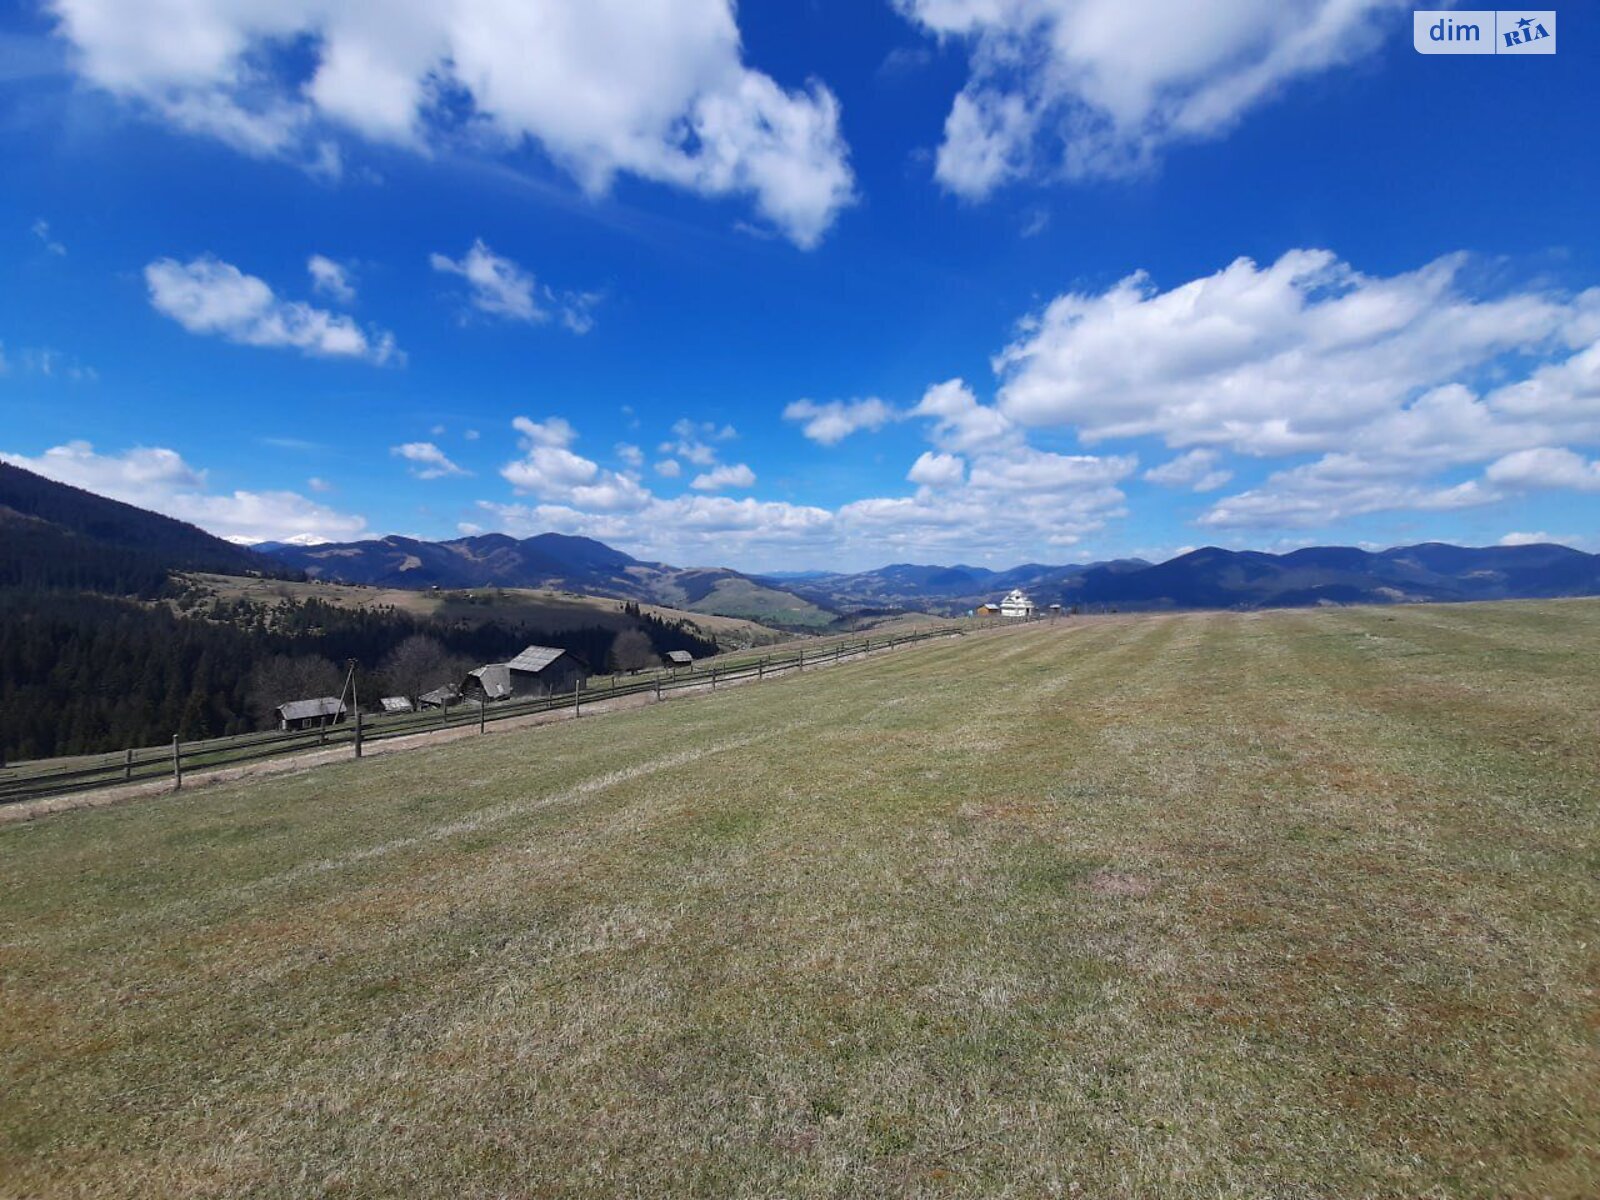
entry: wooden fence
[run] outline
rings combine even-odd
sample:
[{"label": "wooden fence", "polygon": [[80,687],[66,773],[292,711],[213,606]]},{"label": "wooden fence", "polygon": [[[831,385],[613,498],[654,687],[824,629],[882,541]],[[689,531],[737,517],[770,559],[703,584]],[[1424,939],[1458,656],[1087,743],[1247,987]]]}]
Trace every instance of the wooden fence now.
[{"label": "wooden fence", "polygon": [[482,730],[496,721],[570,708],[580,717],[584,705],[651,693],[657,700],[676,692],[773,677],[918,642],[963,634],[962,626],[946,625],[890,636],[855,638],[787,653],[708,660],[687,669],[589,681],[566,693],[480,704],[468,701],[451,707],[394,715],[356,714],[354,721],[302,731],[256,733],[184,742],[175,737],[169,745],[0,768],[0,804],[126,784],[167,780],[180,788],[185,774],[240,765],[262,759],[344,746],[359,758],[365,744],[444,729],[475,726]]}]

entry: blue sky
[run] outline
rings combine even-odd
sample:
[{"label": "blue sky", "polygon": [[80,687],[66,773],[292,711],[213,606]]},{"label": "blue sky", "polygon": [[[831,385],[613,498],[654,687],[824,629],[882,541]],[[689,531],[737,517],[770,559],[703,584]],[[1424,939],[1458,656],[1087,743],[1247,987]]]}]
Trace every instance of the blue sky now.
[{"label": "blue sky", "polygon": [[1600,261],[1594,10],[1563,9],[1556,56],[1417,56],[1409,6],[1269,0],[773,2],[666,0],[516,7],[462,0],[449,16],[347,0],[63,0],[0,8],[0,262],[0,457],[245,539],[577,531],[646,557],[760,570],[869,567],[890,561],[1067,562],[1212,544],[1252,547],[1550,538],[1600,550]]}]

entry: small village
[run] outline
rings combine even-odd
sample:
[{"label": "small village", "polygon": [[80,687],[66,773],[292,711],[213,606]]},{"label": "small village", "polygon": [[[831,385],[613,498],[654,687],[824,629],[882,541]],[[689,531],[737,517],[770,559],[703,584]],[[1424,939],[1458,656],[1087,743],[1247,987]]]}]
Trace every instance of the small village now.
[{"label": "small village", "polygon": [[[485,705],[506,701],[554,695],[584,688],[596,673],[576,655],[560,648],[533,644],[506,661],[485,664],[469,671],[459,682],[444,682],[414,697],[395,695],[379,697],[373,710],[387,716],[433,709],[446,709],[463,703]],[[337,725],[350,717],[352,704],[339,695],[287,700],[275,709],[277,729],[284,733]],[[1063,605],[1052,603],[1041,611],[1027,592],[1015,587],[997,603],[985,603],[968,612],[968,617],[1019,621],[1063,614]],[[696,660],[688,651],[674,650],[660,656],[661,667],[671,671],[692,668]]]}]

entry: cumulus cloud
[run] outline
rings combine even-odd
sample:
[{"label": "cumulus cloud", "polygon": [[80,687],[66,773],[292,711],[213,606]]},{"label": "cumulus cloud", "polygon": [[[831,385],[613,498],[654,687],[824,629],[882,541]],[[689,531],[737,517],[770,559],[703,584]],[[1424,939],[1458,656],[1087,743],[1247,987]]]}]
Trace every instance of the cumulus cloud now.
[{"label": "cumulus cloud", "polygon": [[348,269],[343,265],[323,255],[313,254],[308,259],[307,268],[312,280],[314,290],[329,297],[340,304],[347,305],[354,303],[356,294]]},{"label": "cumulus cloud", "polygon": [[745,463],[730,465],[720,465],[707,472],[697,475],[690,484],[693,489],[704,491],[717,491],[729,488],[748,488],[754,486],[756,479],[755,474]]},{"label": "cumulus cloud", "polygon": [[638,468],[642,466],[644,461],[644,455],[642,450],[639,446],[628,443],[619,443],[613,448],[619,459],[632,468]]},{"label": "cumulus cloud", "polygon": [[1566,489],[1584,491],[1600,491],[1600,460],[1588,460],[1570,449],[1554,447],[1539,447],[1514,452],[1497,460],[1486,469],[1485,476],[1490,483],[1518,489]]},{"label": "cumulus cloud", "polygon": [[865,399],[819,403],[806,399],[799,399],[786,406],[782,415],[785,420],[801,423],[804,436],[823,445],[834,445],[858,430],[876,431],[902,415],[880,398],[870,397]]},{"label": "cumulus cloud", "polygon": [[413,442],[391,447],[391,453],[408,461],[410,474],[419,479],[428,480],[471,474],[450,460],[438,446],[430,442]]},{"label": "cumulus cloud", "polygon": [[0,452],[0,460],[61,482],[190,522],[217,535],[245,543],[293,538],[339,540],[358,538],[366,532],[366,521],[358,515],[341,513],[293,492],[235,490],[224,494],[210,490],[206,471],[191,466],[174,450],[158,447],[137,447],[113,454],[99,454],[88,441],[74,441],[48,449],[36,457]]},{"label": "cumulus cloud", "polygon": [[1457,286],[1465,258],[1445,257],[1415,271],[1388,277],[1364,276],[1326,250],[1292,250],[1264,268],[1243,257],[1212,275],[1160,292],[1141,271],[1100,294],[1068,293],[1022,323],[1020,335],[995,361],[1004,379],[998,408],[1023,426],[1072,425],[1086,441],[1155,434],[1175,446],[1224,445],[1247,454],[1278,454],[1336,448],[1355,424],[1392,412],[1420,389],[1444,382],[1509,350],[1536,350],[1552,344],[1575,317],[1574,307],[1534,291],[1476,300]]},{"label": "cumulus cloud", "polygon": [[1269,529],[1308,528],[1371,513],[1394,510],[1433,512],[1456,510],[1496,503],[1504,498],[1504,493],[1475,479],[1452,485],[1417,483],[1390,475],[1374,475],[1366,470],[1343,471],[1347,464],[1331,458],[1272,474],[1265,486],[1219,500],[1198,519],[1200,524],[1207,527]]},{"label": "cumulus cloud", "polygon": [[921,454],[908,471],[907,480],[921,485],[934,488],[958,486],[965,480],[966,462],[958,455],[928,451]]},{"label": "cumulus cloud", "polygon": [[951,104],[937,158],[935,175],[948,190],[974,200],[1015,179],[1032,176],[1077,178],[1122,175],[1148,168],[1168,144],[1217,137],[1292,81],[1346,63],[1386,33],[1382,14],[1405,7],[1395,0],[1156,0],[1136,5],[1114,0],[894,0],[905,17],[941,39],[958,39],[970,48],[970,78]]},{"label": "cumulus cloud", "polygon": [[543,501],[606,513],[640,510],[650,501],[650,494],[632,474],[607,470],[569,448],[578,439],[575,429],[563,418],[553,417],[541,422],[520,415],[512,423],[520,435],[521,457],[503,466],[501,474],[517,492],[533,495]]},{"label": "cumulus cloud", "polygon": [[184,264],[166,257],[147,264],[144,273],[152,306],[194,334],[219,336],[231,342],[256,346],[293,348],[308,356],[353,358],[381,365],[403,360],[392,334],[378,329],[363,330],[353,319],[300,302],[280,299],[266,282],[214,257],[202,256]]},{"label": "cumulus cloud", "polygon": [[1142,477],[1147,481],[1170,487],[1188,487],[1197,492],[1206,492],[1220,488],[1233,478],[1233,471],[1217,467],[1219,456],[1215,450],[1199,448],[1189,451],[1145,472]]},{"label": "cumulus cloud", "polygon": [[[800,246],[814,246],[854,194],[835,95],[818,80],[790,89],[744,64],[732,0],[593,1],[585,4],[504,4],[494,0],[459,0],[451,4],[374,5],[357,0],[307,0],[273,7],[248,0],[54,0],[59,32],[76,47],[76,67],[88,81],[185,130],[217,138],[247,153],[293,159],[331,176],[339,170],[338,140],[351,136],[427,154],[438,148],[473,147],[514,154],[531,142],[594,195],[622,172],[705,195],[749,197],[760,215]],[[296,46],[295,65],[285,65],[285,46]]]},{"label": "cumulus cloud", "polygon": [[[1017,555],[1074,544],[1126,512],[1119,484],[1138,468],[1133,455],[1059,454],[1026,446],[1017,439],[985,440],[969,457],[943,450],[924,453],[907,470],[912,495],[868,496],[834,509],[754,497],[735,498],[712,494],[723,489],[755,487],[758,477],[747,464],[715,464],[696,475],[686,493],[671,499],[655,495],[631,471],[611,472],[576,452],[577,433],[565,421],[517,419],[522,455],[501,472],[528,500],[507,504],[485,499],[480,506],[508,531],[524,534],[549,529],[600,538],[640,555],[679,563],[720,562],[750,567],[793,565],[796,561],[879,563],[885,554],[909,557],[970,554],[976,544],[987,555]],[[711,423],[684,420],[674,430],[684,439],[732,432]],[[676,458],[656,462],[657,473],[676,479],[683,469]],[[967,404],[935,400],[935,406],[964,414]]]},{"label": "cumulus cloud", "polygon": [[953,379],[931,386],[911,413],[915,416],[930,418],[934,421],[933,441],[947,452],[963,452],[1006,444],[1020,444],[1020,438],[1012,421],[994,407],[982,404],[962,379]]}]

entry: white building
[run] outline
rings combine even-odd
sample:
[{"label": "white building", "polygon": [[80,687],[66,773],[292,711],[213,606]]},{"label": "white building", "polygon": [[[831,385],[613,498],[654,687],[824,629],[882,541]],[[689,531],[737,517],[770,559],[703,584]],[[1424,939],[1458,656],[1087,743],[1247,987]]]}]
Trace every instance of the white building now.
[{"label": "white building", "polygon": [[1032,617],[1035,613],[1035,604],[1021,589],[1013,589],[1002,601],[1000,607],[1001,615],[1008,618],[1023,618]]}]

